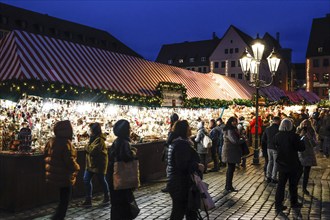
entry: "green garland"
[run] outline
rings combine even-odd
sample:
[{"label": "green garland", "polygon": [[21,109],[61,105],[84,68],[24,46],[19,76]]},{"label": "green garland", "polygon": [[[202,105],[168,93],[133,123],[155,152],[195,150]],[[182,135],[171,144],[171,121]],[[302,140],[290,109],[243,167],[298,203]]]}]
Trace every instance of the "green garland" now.
[{"label": "green garland", "polygon": [[317,105],[318,107],[323,108],[330,108],[330,100],[320,100],[320,101]]},{"label": "green garland", "polygon": [[46,98],[56,98],[70,100],[78,100],[94,102],[103,102],[126,105],[132,105],[152,107],[160,107],[163,99],[163,91],[165,90],[182,92],[182,98],[185,108],[218,108],[227,107],[233,104],[249,106],[253,106],[254,102],[250,100],[241,99],[225,100],[218,100],[199,98],[195,97],[187,100],[187,90],[183,84],[168,82],[160,82],[156,88],[157,96],[145,96],[137,94],[126,94],[119,92],[81,87],[58,82],[45,82],[33,79],[22,81],[15,79],[1,82],[0,85],[0,98],[17,101],[23,94],[34,95]]}]

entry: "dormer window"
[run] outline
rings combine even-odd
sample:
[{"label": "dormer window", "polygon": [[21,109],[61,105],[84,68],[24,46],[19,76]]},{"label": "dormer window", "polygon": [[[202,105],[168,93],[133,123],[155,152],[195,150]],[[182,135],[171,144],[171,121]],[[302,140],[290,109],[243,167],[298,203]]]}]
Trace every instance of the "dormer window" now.
[{"label": "dormer window", "polygon": [[179,63],[183,63],[184,60],[183,59],[179,59]]},{"label": "dormer window", "polygon": [[195,58],[191,58],[193,57],[189,58],[189,62],[192,63],[195,61]]},{"label": "dormer window", "polygon": [[168,64],[173,64],[173,60],[171,59],[169,59],[168,62]]},{"label": "dormer window", "polygon": [[318,53],[322,53],[323,51],[323,47],[318,47]]}]

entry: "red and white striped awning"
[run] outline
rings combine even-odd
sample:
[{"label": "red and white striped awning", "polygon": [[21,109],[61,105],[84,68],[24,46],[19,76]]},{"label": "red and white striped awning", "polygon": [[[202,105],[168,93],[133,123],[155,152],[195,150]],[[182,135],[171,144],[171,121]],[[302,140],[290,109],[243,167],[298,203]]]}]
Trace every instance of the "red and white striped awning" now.
[{"label": "red and white striped awning", "polygon": [[[187,94],[188,98],[196,97],[200,98],[230,100],[235,98],[250,99],[255,90],[247,85],[244,80],[239,80],[217,74],[204,74],[150,61],[135,57],[112,52],[41,35],[16,30],[11,32],[4,38],[0,42],[0,81],[12,79],[37,79],[37,80],[58,82],[95,89],[102,89],[130,94],[153,95],[159,82],[170,82],[183,84],[187,89]],[[272,96],[270,100],[277,100],[277,95],[272,94],[271,91],[265,91],[265,95]]]}]

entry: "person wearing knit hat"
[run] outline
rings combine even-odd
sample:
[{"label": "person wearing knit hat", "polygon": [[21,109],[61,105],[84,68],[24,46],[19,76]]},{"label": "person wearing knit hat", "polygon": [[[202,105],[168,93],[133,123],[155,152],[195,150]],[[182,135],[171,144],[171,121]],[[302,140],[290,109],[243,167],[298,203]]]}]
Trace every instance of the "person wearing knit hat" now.
[{"label": "person wearing knit hat", "polygon": [[113,177],[114,165],[115,161],[123,161],[127,162],[136,159],[136,149],[130,145],[130,125],[128,121],[124,119],[121,119],[116,122],[113,128],[113,133],[117,136],[109,150],[108,157],[109,155],[109,164],[108,171],[109,183],[111,202],[111,206],[110,219],[113,220],[134,219],[131,215],[130,208],[130,204],[135,201],[133,189],[127,189],[115,190],[113,184]]},{"label": "person wearing knit hat", "polygon": [[85,146],[86,158],[86,166],[83,179],[84,180],[86,195],[85,202],[81,205],[88,207],[92,206],[92,180],[94,175],[96,175],[103,188],[104,198],[102,202],[102,206],[108,204],[110,200],[109,197],[109,189],[108,184],[106,180],[105,175],[107,173],[108,161],[108,153],[107,148],[105,143],[106,137],[102,132],[100,124],[96,122],[89,125],[89,134],[90,138],[89,143]]}]

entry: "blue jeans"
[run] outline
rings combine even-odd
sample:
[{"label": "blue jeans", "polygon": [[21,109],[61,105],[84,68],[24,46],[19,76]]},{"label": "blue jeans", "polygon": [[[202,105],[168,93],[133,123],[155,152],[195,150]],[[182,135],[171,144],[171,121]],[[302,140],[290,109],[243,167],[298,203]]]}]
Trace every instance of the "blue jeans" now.
[{"label": "blue jeans", "polygon": [[86,198],[92,198],[92,179],[94,175],[97,175],[99,182],[102,186],[105,198],[109,196],[109,187],[104,174],[96,173],[91,172],[87,170],[85,170],[83,179],[85,186],[86,194]]},{"label": "blue jeans", "polygon": [[267,149],[268,155],[268,161],[266,177],[269,178],[274,179],[272,180],[277,180],[277,172],[278,170],[276,161],[277,157],[277,150],[273,149]]}]

